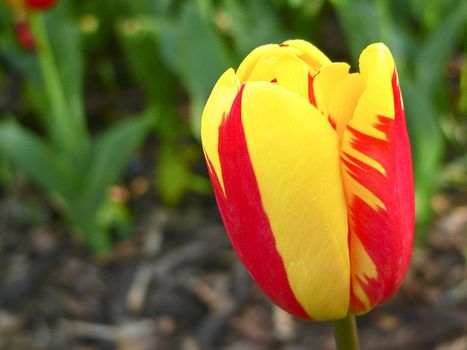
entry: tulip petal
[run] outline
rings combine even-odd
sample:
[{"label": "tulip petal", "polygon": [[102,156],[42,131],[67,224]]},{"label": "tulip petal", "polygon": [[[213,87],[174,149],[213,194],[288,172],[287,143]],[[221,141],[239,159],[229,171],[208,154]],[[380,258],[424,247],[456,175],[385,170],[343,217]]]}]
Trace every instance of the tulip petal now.
[{"label": "tulip petal", "polygon": [[282,61],[281,59],[283,56],[294,57],[301,54],[301,51],[292,47],[276,45],[265,45],[253,51],[242,63],[238,69],[237,74],[241,82],[248,81],[264,81],[269,82],[276,79],[276,71],[281,68],[280,65]]},{"label": "tulip petal", "polygon": [[212,91],[204,109],[201,122],[201,137],[203,144],[203,148],[206,155],[210,160],[213,170],[219,177],[221,189],[225,189],[222,180],[222,175],[218,151],[218,129],[223,119],[228,113],[235,97],[239,90],[239,84],[233,69],[228,69],[219,79]]},{"label": "tulip petal", "polygon": [[410,147],[405,124],[405,119],[394,62],[388,49],[382,44],[373,44],[363,51],[360,57],[360,73],[366,84],[353,114],[344,131],[341,152],[343,181],[349,208],[349,238],[351,269],[351,293],[350,308],[353,313],[363,313],[392,294],[401,284],[409,264],[413,238],[414,217],[413,180]]},{"label": "tulip petal", "polygon": [[310,103],[315,104],[322,114],[327,117],[330,123],[335,128],[341,144],[343,134],[348,122],[351,118],[364,87],[364,79],[359,73],[348,74],[349,66],[347,63],[332,63],[321,68],[313,79],[313,94],[315,103],[310,100]]},{"label": "tulip petal", "polygon": [[305,40],[296,39],[292,40],[285,41],[282,45],[286,45],[300,50],[301,52],[298,57],[309,65],[312,69],[312,76],[317,71],[323,66],[330,64],[331,62],[327,56],[317,48],[313,45]]},{"label": "tulip petal", "polygon": [[252,71],[257,64],[259,60],[269,52],[275,49],[279,45],[273,44],[266,45],[260,46],[256,48],[243,60],[238,68],[236,73],[238,78],[241,83],[247,81],[250,76]]},{"label": "tulip petal", "polygon": [[[277,251],[274,237],[272,233],[268,218],[263,208],[257,182],[248,152],[241,116],[243,87],[234,101],[229,115],[223,119],[221,127],[217,130],[219,142],[218,147],[223,179],[213,165],[209,155],[205,153],[209,171],[220,213],[233,246],[249,272],[263,290],[278,306],[299,317],[306,319],[310,317],[297,300],[291,289],[280,255]],[[224,189],[220,186],[222,181],[224,185]]]},{"label": "tulip petal", "polygon": [[[346,204],[340,176],[338,144],[335,132],[317,110],[301,97],[274,84],[266,83],[247,83],[245,88],[237,97],[228,116],[223,122],[219,131],[219,150],[225,194],[217,190],[216,195],[227,230],[234,247],[253,277],[269,297],[278,305],[293,314],[320,320],[344,317],[348,311],[350,274]],[[215,178],[216,174],[211,171],[211,176]]]},{"label": "tulip petal", "polygon": [[278,85],[290,91],[296,92],[298,94],[302,96],[306,99],[308,98],[308,78],[309,74],[307,65],[305,64],[295,56],[289,54],[280,56],[277,60],[277,65],[275,69],[275,74],[276,80]]},{"label": "tulip petal", "polygon": [[276,67],[278,63],[278,59],[282,56],[295,56],[307,65],[309,72],[313,77],[322,66],[332,63],[321,51],[311,44],[303,40],[289,40],[279,45],[275,44],[263,45],[253,50],[240,65],[237,71],[237,76],[240,82],[253,81],[271,81],[275,79]]},{"label": "tulip petal", "polygon": [[295,94],[272,84],[247,84],[243,97],[242,118],[249,152],[258,184],[263,206],[269,220],[279,254],[282,258],[292,290],[300,303],[312,318],[319,320],[344,317],[348,311],[349,271],[347,211],[340,172],[338,144],[335,132],[315,108],[308,104],[306,100]]}]

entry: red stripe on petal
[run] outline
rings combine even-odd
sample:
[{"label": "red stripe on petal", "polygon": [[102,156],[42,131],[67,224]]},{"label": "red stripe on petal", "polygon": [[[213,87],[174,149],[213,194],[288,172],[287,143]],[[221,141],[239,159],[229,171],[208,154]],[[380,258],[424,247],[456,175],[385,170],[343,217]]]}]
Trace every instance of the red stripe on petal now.
[{"label": "red stripe on petal", "polygon": [[335,131],[337,127],[337,124],[335,120],[330,117],[332,116],[328,116],[328,121]]},{"label": "red stripe on petal", "polygon": [[221,216],[233,246],[242,261],[256,282],[270,299],[276,304],[290,313],[305,319],[311,319],[296,299],[291,289],[282,260],[277,250],[275,241],[268,218],[263,208],[261,197],[252,164],[249,155],[241,117],[241,109],[243,86],[233,103],[230,113],[219,128],[219,152],[225,195],[220,185],[218,177],[208,160],[208,166]]},{"label": "red stripe on petal", "polygon": [[[370,300],[371,305],[375,305],[394,293],[401,284],[409,266],[413,239],[414,219],[413,174],[409,141],[406,129],[405,116],[402,108],[399,87],[397,83],[397,76],[394,71],[392,82],[395,116],[394,120],[383,116],[379,116],[377,128],[386,134],[386,140],[380,140],[348,127],[348,129],[355,137],[353,147],[382,165],[386,172],[385,176],[374,168],[346,153],[343,161],[351,176],[381,200],[386,209],[379,208],[374,209],[363,200],[356,196],[350,204],[349,216],[351,225],[351,233],[359,238],[368,254],[376,265],[378,278],[361,281],[363,290]],[[351,311],[356,312],[367,311],[352,289],[351,296]]]},{"label": "red stripe on petal", "polygon": [[313,106],[317,107],[316,101],[313,84],[314,78],[311,74],[308,74],[308,93],[309,101]]}]

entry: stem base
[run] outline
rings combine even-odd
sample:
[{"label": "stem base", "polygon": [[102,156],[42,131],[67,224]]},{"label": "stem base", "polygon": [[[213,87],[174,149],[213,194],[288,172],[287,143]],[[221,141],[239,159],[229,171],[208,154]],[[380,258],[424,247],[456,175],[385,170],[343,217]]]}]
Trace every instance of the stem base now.
[{"label": "stem base", "polygon": [[349,314],[345,318],[333,321],[335,339],[337,348],[339,350],[358,350],[360,349],[358,336],[356,323],[354,315]]}]

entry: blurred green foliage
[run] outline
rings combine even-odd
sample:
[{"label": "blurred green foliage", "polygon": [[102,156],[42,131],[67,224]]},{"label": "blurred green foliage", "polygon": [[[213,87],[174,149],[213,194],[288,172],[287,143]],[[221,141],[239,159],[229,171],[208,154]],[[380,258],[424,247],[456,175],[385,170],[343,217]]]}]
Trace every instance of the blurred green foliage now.
[{"label": "blurred green foliage", "polygon": [[25,86],[45,137],[40,136],[22,126],[14,118],[7,118],[0,123],[0,150],[2,154],[46,191],[56,196],[66,216],[88,244],[96,251],[105,251],[111,247],[109,227],[113,222],[100,212],[110,208],[105,196],[107,187],[118,180],[134,153],[153,124],[153,117],[145,114],[133,117],[110,126],[91,139],[86,123],[83,96],[83,69],[81,39],[78,26],[72,22],[72,7],[64,0],[47,18],[47,22],[38,14],[31,18],[31,30],[40,49],[35,55],[19,52],[14,45],[3,47],[4,56],[8,61],[24,79]]},{"label": "blurred green foliage", "polygon": [[[4,3],[0,3],[0,87],[4,92],[6,76],[20,77],[22,85],[21,103],[3,111],[3,119],[0,123],[0,181],[7,183],[11,177],[10,165],[24,173],[54,199],[56,204],[89,245],[98,251],[111,247],[109,229],[114,226],[124,233],[130,229],[131,218],[126,206],[110,201],[106,193],[107,187],[120,181],[130,161],[149,133],[153,132],[156,138],[154,184],[162,200],[168,205],[176,205],[188,191],[205,194],[210,192],[209,180],[192,169],[201,162],[202,152],[197,142],[202,108],[217,78],[229,67],[236,67],[248,52],[259,45],[294,38],[304,38],[314,43],[335,60],[351,60],[356,64],[360,51],[371,42],[384,41],[395,55],[402,87],[413,152],[416,185],[418,225],[421,229],[429,222],[431,214],[430,198],[440,186],[466,188],[467,104],[467,59],[464,53],[466,45],[467,2],[459,0],[374,0],[278,0],[274,1],[214,0],[181,1],[119,0],[82,1],[60,0],[60,4],[43,16],[34,14],[31,25],[40,49],[34,54],[20,49],[14,39],[12,20],[13,16]],[[122,112],[111,107],[92,118],[87,116],[86,97],[96,90],[97,96],[124,96],[125,90],[134,87],[143,97],[144,105]]]}]

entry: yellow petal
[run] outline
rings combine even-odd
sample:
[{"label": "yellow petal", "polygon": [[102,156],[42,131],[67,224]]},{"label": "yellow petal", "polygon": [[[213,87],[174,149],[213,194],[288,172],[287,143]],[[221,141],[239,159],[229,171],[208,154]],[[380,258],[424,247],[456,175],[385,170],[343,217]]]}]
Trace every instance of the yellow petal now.
[{"label": "yellow petal", "polygon": [[264,45],[259,47],[255,49],[243,60],[238,68],[236,73],[239,80],[241,82],[247,81],[250,76],[252,71],[257,64],[260,59],[269,52],[273,51],[273,50],[279,46],[275,44]]},{"label": "yellow petal", "polygon": [[314,75],[319,68],[323,66],[332,63],[323,53],[310,43],[302,40],[289,40],[280,45],[275,44],[263,45],[253,50],[240,65],[236,73],[240,82],[251,81],[272,81],[275,77],[275,67],[278,58],[284,55],[291,56],[295,56],[307,64],[310,73]]},{"label": "yellow petal", "polygon": [[377,124],[377,117],[380,115],[390,118],[394,118],[394,108],[392,87],[390,83],[394,72],[394,62],[391,54],[389,50],[384,44],[377,43],[369,46],[363,51],[359,59],[360,67],[360,72],[365,82],[365,89],[362,94],[354,112],[352,119],[349,123],[350,126],[370,136],[380,139],[385,139],[384,133],[376,128]]},{"label": "yellow petal", "polygon": [[306,41],[298,39],[293,40],[289,40],[284,42],[285,45],[299,49],[303,53],[297,56],[304,61],[310,66],[312,75],[317,71],[323,66],[330,64],[331,62],[328,57],[312,44]]},{"label": "yellow petal", "polygon": [[364,86],[364,79],[358,74],[348,74],[349,66],[347,63],[332,63],[332,64],[322,67],[314,78],[313,83],[314,94],[316,101],[317,108],[326,116],[335,127],[340,141],[347,124],[353,115],[353,113]]},{"label": "yellow petal", "polygon": [[300,55],[301,51],[295,48],[291,47],[275,45],[265,45],[253,50],[241,64],[237,72],[237,76],[241,82],[250,81],[264,81],[269,82],[276,79],[276,70],[279,64],[280,58],[283,56],[291,56]]},{"label": "yellow petal", "polygon": [[[388,48],[383,44],[376,43],[369,46],[363,51],[360,57],[360,74],[363,84],[363,90],[354,110],[352,117],[348,122],[346,127],[357,131],[376,140],[386,140],[386,135],[379,126],[380,122],[378,119],[382,116],[390,119],[394,119],[394,100],[391,82],[395,67],[392,56]],[[351,161],[351,158],[360,161],[385,175],[386,171],[382,165],[375,158],[369,156],[356,147],[354,147],[356,140],[355,133],[345,129],[342,138],[342,158],[346,161]],[[376,195],[366,188],[352,177],[352,172],[344,166],[343,179],[347,189],[347,198],[350,204],[354,195],[356,195],[375,209],[380,208],[385,209],[385,205]]]},{"label": "yellow petal", "polygon": [[306,99],[308,99],[308,81],[309,71],[307,65],[302,61],[295,56],[289,54],[285,54],[280,56],[277,60],[277,65],[275,69],[275,74],[278,85],[286,89],[297,93],[302,96]]},{"label": "yellow petal", "polygon": [[350,267],[348,247],[348,239],[347,210],[341,181],[338,142],[335,132],[329,124],[307,100],[274,84],[258,83],[246,83],[242,101],[242,119],[250,157],[259,188],[264,209],[268,217],[275,238],[278,251],[282,258],[292,290],[297,299],[313,319],[320,320],[344,317],[348,313],[350,280]]},{"label": "yellow petal", "polygon": [[222,174],[218,152],[218,129],[223,119],[228,113],[235,97],[239,90],[239,83],[236,77],[233,69],[228,69],[219,79],[210,95],[203,112],[201,122],[201,135],[204,151],[210,160],[219,179],[222,188],[224,191],[224,187],[222,179]]},{"label": "yellow petal", "polygon": [[269,82],[276,78],[275,76],[275,72],[277,64],[277,56],[269,54],[260,58],[258,62],[251,70],[250,74],[247,79],[247,81],[262,81]]}]

